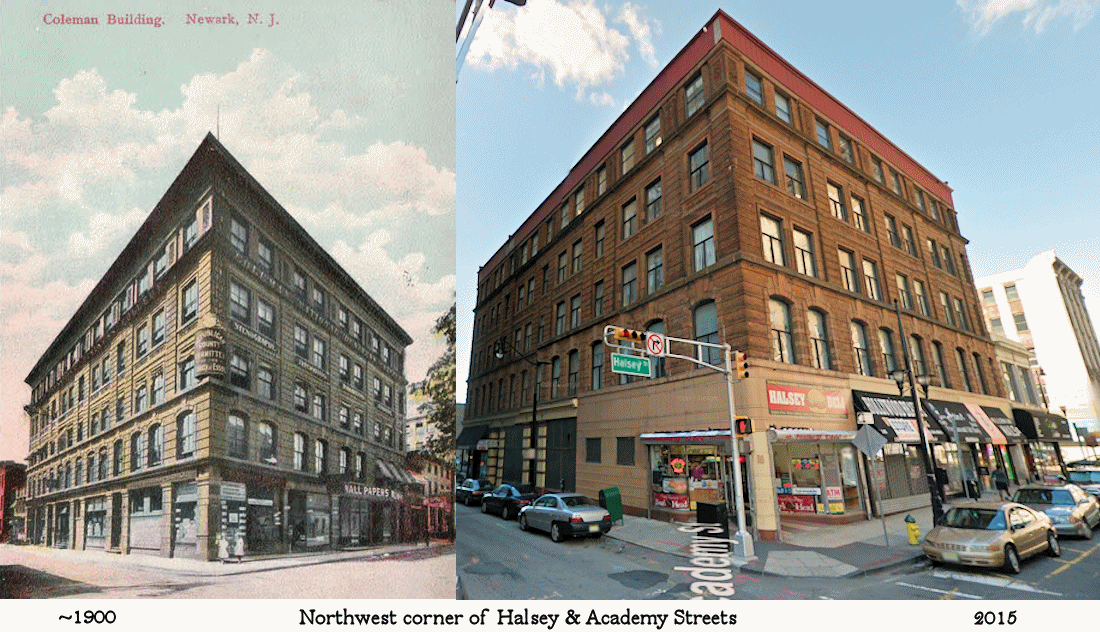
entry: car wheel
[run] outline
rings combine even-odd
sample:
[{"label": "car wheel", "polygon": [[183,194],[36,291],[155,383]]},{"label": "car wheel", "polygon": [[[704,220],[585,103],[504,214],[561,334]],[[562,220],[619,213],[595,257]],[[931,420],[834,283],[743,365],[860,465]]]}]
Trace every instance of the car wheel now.
[{"label": "car wheel", "polygon": [[488,508],[487,503],[483,500],[481,504],[481,513],[486,514],[488,513]]},{"label": "car wheel", "polygon": [[1010,544],[1005,547],[1004,555],[1005,559],[1004,566],[1007,571],[1013,574],[1018,574],[1021,569],[1019,556],[1016,549],[1013,545]]},{"label": "car wheel", "polygon": [[561,530],[560,524],[556,522],[552,523],[550,533],[552,541],[556,542],[560,542],[564,540],[564,535]]},{"label": "car wheel", "polygon": [[509,507],[506,505],[502,507],[501,515],[503,520],[509,520],[510,518],[510,512]]},{"label": "car wheel", "polygon": [[1060,544],[1055,533],[1053,531],[1049,531],[1047,535],[1048,553],[1049,557],[1060,557],[1061,552],[1060,549]]},{"label": "car wheel", "polygon": [[526,531],[528,530],[528,526],[526,516],[521,514],[518,519],[519,526],[521,530]]}]

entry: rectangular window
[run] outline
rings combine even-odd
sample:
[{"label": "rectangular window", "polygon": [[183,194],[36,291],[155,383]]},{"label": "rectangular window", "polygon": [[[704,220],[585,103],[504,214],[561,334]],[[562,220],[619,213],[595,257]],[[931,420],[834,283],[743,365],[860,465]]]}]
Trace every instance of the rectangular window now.
[{"label": "rectangular window", "polygon": [[663,286],[663,249],[659,247],[646,254],[647,270],[647,292],[652,294]]},{"label": "rectangular window", "polygon": [[[570,328],[573,329],[579,327],[581,318],[581,298],[579,294],[572,297],[570,301]],[[519,333],[517,329],[517,334]]]},{"label": "rectangular window", "polygon": [[1029,327],[1025,317],[1024,313],[1014,313],[1013,316],[1015,325],[1017,332],[1022,332],[1029,331]]},{"label": "rectangular window", "polygon": [[943,269],[936,242],[931,239],[927,239],[927,245],[931,259],[932,264],[937,268]]},{"label": "rectangular window", "polygon": [[716,262],[716,256],[713,232],[712,218],[708,218],[692,226],[693,260],[693,268],[696,272],[700,271]]},{"label": "rectangular window", "polygon": [[816,277],[816,264],[813,252],[812,239],[812,235],[796,228],[793,231],[793,239],[796,257],[796,264],[798,272],[807,276]]},{"label": "rectangular window", "polygon": [[946,292],[940,291],[939,293],[939,297],[944,320],[951,325],[955,325],[953,312],[951,308],[949,297]]},{"label": "rectangular window", "polygon": [[661,215],[662,205],[662,187],[661,180],[659,179],[647,187],[645,193],[646,199],[645,206],[647,222],[653,221]]},{"label": "rectangular window", "polygon": [[745,74],[746,93],[749,98],[763,106],[763,88],[761,78],[752,72],[746,69]]},{"label": "rectangular window", "polygon": [[870,232],[870,227],[865,208],[864,201],[859,197],[852,195],[851,198],[853,218],[856,227],[866,232]]},{"label": "rectangular window", "polygon": [[940,213],[939,208],[937,203],[934,199],[930,199],[930,213],[933,220],[938,221],[940,220]]},{"label": "rectangular window", "polygon": [[1004,286],[1006,297],[1008,301],[1015,301],[1020,300],[1018,293],[1016,284],[1010,284]]},{"label": "rectangular window", "polygon": [[759,178],[772,184],[776,184],[776,178],[774,168],[774,160],[772,147],[754,139],[753,146],[754,174]]},{"label": "rectangular window", "polygon": [[636,199],[631,199],[627,204],[622,207],[622,213],[623,239],[630,238],[637,230]]},{"label": "rectangular window", "polygon": [[308,338],[309,336],[308,331],[305,327],[296,322],[294,332],[294,342],[295,354],[302,359],[308,359]]},{"label": "rectangular window", "polygon": [[594,438],[586,438],[585,443],[586,448],[585,453],[585,458],[587,463],[601,463],[601,438],[596,437]]},{"label": "rectangular window", "polygon": [[327,404],[325,395],[321,393],[315,393],[313,396],[313,417],[321,421],[325,421],[327,418]]},{"label": "rectangular window", "polygon": [[568,256],[566,252],[561,252],[558,258],[557,281],[559,284],[565,281],[567,275],[568,265]]},{"label": "rectangular window", "polygon": [[622,268],[622,305],[626,306],[634,302],[637,297],[637,268],[636,263],[632,262]]},{"label": "rectangular window", "polygon": [[657,115],[646,124],[644,129],[645,143],[645,150],[647,154],[652,151],[661,144],[661,124],[659,115]]},{"label": "rectangular window", "polygon": [[327,344],[325,340],[315,337],[314,336],[313,346],[312,364],[317,368],[323,370],[327,368]]},{"label": "rectangular window", "polygon": [[912,296],[909,290],[909,285],[907,276],[900,273],[895,273],[896,285],[900,303],[903,308],[909,309],[913,308]]},{"label": "rectangular window", "polygon": [[634,146],[633,137],[620,149],[621,167],[621,173],[626,174],[634,165]]},{"label": "rectangular window", "polygon": [[555,334],[560,335],[564,333],[566,320],[566,304],[563,300],[556,305],[555,320]]},{"label": "rectangular window", "polygon": [[602,343],[596,343],[592,348],[591,383],[591,390],[601,390],[603,381],[603,347]]},{"label": "rectangular window", "polygon": [[877,266],[874,262],[864,259],[862,263],[864,278],[868,296],[875,300],[882,300],[882,294],[877,271]]},{"label": "rectangular window", "polygon": [[921,210],[927,213],[927,206],[924,194],[921,190],[914,187],[917,203]]},{"label": "rectangular window", "polygon": [[560,208],[561,228],[564,229],[569,223],[571,218],[570,214],[569,203],[567,199]]},{"label": "rectangular window", "polygon": [[815,120],[816,136],[818,144],[828,149],[832,149],[829,126],[819,119]]},{"label": "rectangular window", "polygon": [[855,164],[854,150],[850,139],[842,135],[838,136],[841,154],[844,160],[850,164]]},{"label": "rectangular window", "polygon": [[873,156],[871,159],[872,163],[874,178],[880,183],[885,183],[885,180],[882,162],[879,158]]},{"label": "rectangular window", "polygon": [[[602,280],[595,283],[594,288],[594,297],[593,301],[594,307],[594,316],[598,317],[603,314],[604,298],[604,283]],[[528,342],[528,348],[531,346]],[[528,334],[528,340],[530,337]]]},{"label": "rectangular window", "polygon": [[914,278],[914,293],[917,306],[921,314],[925,316],[931,317],[931,309],[925,288],[924,282]]},{"label": "rectangular window", "polygon": [[277,400],[274,371],[268,367],[260,366],[257,373],[259,391],[259,395],[269,400]]},{"label": "rectangular window", "polygon": [[259,333],[273,340],[276,338],[275,327],[275,313],[274,306],[263,299],[257,299],[257,326]]},{"label": "rectangular window", "polygon": [[895,218],[889,215],[885,215],[884,219],[887,229],[888,235],[891,245],[897,248],[902,248],[902,243],[898,230],[898,226]]},{"label": "rectangular window", "polygon": [[709,155],[707,143],[704,143],[689,154],[690,191],[693,192],[698,189],[709,181]]},{"label": "rectangular window", "polygon": [[143,324],[138,328],[137,335],[137,357],[140,358],[144,357],[149,352],[149,330],[147,324]]},{"label": "rectangular window", "polygon": [[231,217],[230,237],[231,245],[239,254],[247,256],[248,252],[249,230],[248,224],[239,218]]},{"label": "rectangular window", "polygon": [[685,87],[686,117],[692,116],[698,109],[702,107],[704,100],[703,82],[701,74],[694,77]]},{"label": "rectangular window", "polygon": [[900,181],[898,174],[895,170],[891,168],[890,171],[890,184],[891,188],[897,196],[902,196],[902,191]]},{"label": "rectangular window", "polygon": [[235,351],[231,356],[229,372],[230,383],[234,386],[246,389],[250,388],[250,375],[249,360],[247,356],[239,351]]},{"label": "rectangular window", "polygon": [[911,227],[907,225],[902,226],[906,251],[913,257],[919,257],[918,249],[917,248],[913,231]]},{"label": "rectangular window", "polygon": [[[595,257],[598,258],[604,254],[606,235],[606,228],[604,222],[600,221],[595,226]],[[530,297],[534,292],[529,292]]]},{"label": "rectangular window", "polygon": [[843,286],[848,290],[856,293],[860,293],[859,279],[855,269],[855,260],[854,253],[839,247],[838,255],[842,273],[842,278]]},{"label": "rectangular window", "polygon": [[789,194],[799,199],[804,199],[806,196],[803,172],[801,164],[788,157],[784,156],[784,167],[786,178],[787,189]]},{"label": "rectangular window", "polygon": [[[601,165],[597,172],[597,195],[602,195],[606,192],[607,184],[607,172],[606,165]],[[548,244],[549,242],[549,235],[548,237]]]},{"label": "rectangular window", "polygon": [[193,280],[184,287],[181,304],[181,323],[187,323],[197,315],[198,309],[198,285],[197,280]]},{"label": "rectangular window", "polygon": [[953,301],[956,323],[963,329],[970,332],[970,327],[965,308],[961,298],[955,297]]},{"label": "rectangular window", "polygon": [[153,323],[152,332],[152,346],[155,348],[164,342],[166,331],[166,319],[164,310],[160,310],[154,314],[152,322]]},{"label": "rectangular window", "polygon": [[250,324],[250,316],[251,294],[250,290],[234,281],[230,281],[230,312],[231,318],[246,325]]},{"label": "rectangular window", "polygon": [[[584,187],[580,186],[574,196],[575,214],[578,216],[582,214],[586,208],[585,203]],[[535,250],[533,250],[532,255],[537,251],[537,237],[535,243]]]},{"label": "rectangular window", "polygon": [[947,272],[953,275],[957,274],[954,264],[954,260],[951,251],[948,246],[941,246],[942,259]]},{"label": "rectangular window", "polygon": [[258,238],[257,249],[257,254],[261,267],[269,272],[273,270],[273,259],[274,257],[272,244],[262,236]]},{"label": "rectangular window", "polygon": [[635,466],[635,437],[632,436],[628,437],[616,437],[616,465],[623,466]]},{"label": "rectangular window", "polygon": [[771,263],[782,266],[786,266],[782,235],[782,227],[780,221],[765,215],[760,215],[760,221],[764,259]]},{"label": "rectangular window", "polygon": [[847,209],[843,197],[843,191],[842,187],[831,182],[827,182],[827,188],[831,211],[834,217],[843,221],[848,221],[848,216]]},{"label": "rectangular window", "polygon": [[302,382],[297,382],[294,386],[293,396],[294,408],[299,412],[305,413],[308,412],[308,393],[307,388]]},{"label": "rectangular window", "polygon": [[789,124],[793,124],[793,119],[790,102],[789,98],[775,91],[774,98],[777,117]]},{"label": "rectangular window", "polygon": [[[572,273],[575,274],[581,272],[582,268],[582,241],[576,241],[572,247]],[[517,306],[522,303],[522,297],[517,297]],[[522,286],[520,290],[522,293]]]}]

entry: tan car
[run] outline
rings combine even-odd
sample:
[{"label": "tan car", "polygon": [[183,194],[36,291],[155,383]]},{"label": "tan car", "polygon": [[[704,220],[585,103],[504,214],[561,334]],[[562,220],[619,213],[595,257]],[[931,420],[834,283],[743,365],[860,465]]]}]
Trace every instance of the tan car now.
[{"label": "tan car", "polygon": [[933,564],[947,563],[986,567],[1003,567],[1011,573],[1019,573],[1021,560],[1046,550],[1051,557],[1060,557],[1060,547],[1056,532],[1049,518],[1043,513],[1014,502],[973,502],[953,507],[946,514],[942,523],[931,530],[924,540],[923,551]]}]

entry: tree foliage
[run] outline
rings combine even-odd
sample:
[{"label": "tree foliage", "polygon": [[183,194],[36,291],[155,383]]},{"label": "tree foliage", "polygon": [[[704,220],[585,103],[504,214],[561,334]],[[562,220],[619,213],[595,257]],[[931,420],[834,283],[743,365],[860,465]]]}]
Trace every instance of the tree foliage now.
[{"label": "tree foliage", "polygon": [[437,319],[433,332],[436,336],[445,338],[447,344],[444,352],[431,366],[424,381],[414,384],[412,388],[413,394],[419,402],[418,411],[424,414],[429,427],[434,427],[434,432],[429,438],[427,450],[432,456],[446,463],[454,463],[454,452],[456,417],[456,306],[452,305],[450,309]]}]

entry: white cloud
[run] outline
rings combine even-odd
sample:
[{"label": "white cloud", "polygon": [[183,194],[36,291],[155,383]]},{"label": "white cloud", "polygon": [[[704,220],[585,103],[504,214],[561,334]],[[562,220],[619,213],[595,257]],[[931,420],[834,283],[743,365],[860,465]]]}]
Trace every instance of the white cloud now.
[{"label": "white cloud", "polygon": [[614,106],[615,104],[614,98],[608,92],[604,91],[599,93],[593,92],[589,94],[588,99],[593,105],[602,106]]},{"label": "white cloud", "polygon": [[1033,29],[1037,33],[1043,33],[1049,22],[1061,18],[1072,18],[1074,31],[1080,29],[1093,18],[1100,4],[1100,0],[957,0],[957,5],[963,12],[976,35],[983,36],[989,32],[998,21],[1013,14],[1022,13],[1021,21],[1025,28]]},{"label": "white cloud", "polygon": [[653,42],[653,33],[661,34],[661,23],[655,19],[647,19],[641,15],[639,7],[627,2],[621,8],[616,21],[627,25],[636,44],[640,55],[645,62],[652,67],[656,67],[658,63],[655,54],[655,50]]},{"label": "white cloud", "polygon": [[131,235],[141,224],[147,216],[147,211],[136,208],[122,215],[113,215],[103,212],[96,212],[90,219],[87,233],[79,232],[70,235],[68,243],[70,254],[79,257],[91,256],[99,253],[104,247]]},{"label": "white cloud", "polygon": [[[467,57],[467,63],[491,71],[501,68],[517,69],[521,64],[536,68],[535,76],[541,83],[548,73],[559,89],[570,85],[576,88],[576,99],[581,100],[590,88],[608,83],[623,73],[631,39],[608,24],[608,20],[592,0],[540,0],[514,10],[492,10],[488,12]],[[643,59],[655,65],[650,23],[634,5],[625,5],[616,20],[626,24]]]}]

